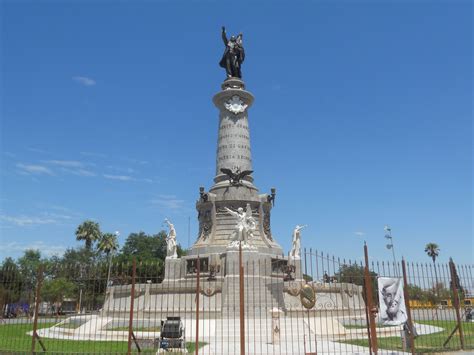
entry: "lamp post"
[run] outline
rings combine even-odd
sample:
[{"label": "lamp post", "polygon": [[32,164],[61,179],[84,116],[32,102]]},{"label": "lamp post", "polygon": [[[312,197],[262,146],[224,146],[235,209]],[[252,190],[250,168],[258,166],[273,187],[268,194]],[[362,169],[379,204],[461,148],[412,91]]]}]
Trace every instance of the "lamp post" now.
[{"label": "lamp post", "polygon": [[[111,249],[109,253],[109,262],[108,273],[107,280],[106,289],[110,286],[110,282],[111,266],[112,257],[115,250],[113,249]],[[120,232],[119,231],[115,231],[114,235],[118,238],[120,234]]]},{"label": "lamp post", "polygon": [[392,250],[393,259],[394,265],[395,274],[397,277],[399,276],[398,269],[396,266],[396,259],[393,241],[391,230],[391,229],[392,228],[387,225],[385,225],[384,229],[385,233],[385,237],[388,241],[388,243],[386,246],[387,249]]}]

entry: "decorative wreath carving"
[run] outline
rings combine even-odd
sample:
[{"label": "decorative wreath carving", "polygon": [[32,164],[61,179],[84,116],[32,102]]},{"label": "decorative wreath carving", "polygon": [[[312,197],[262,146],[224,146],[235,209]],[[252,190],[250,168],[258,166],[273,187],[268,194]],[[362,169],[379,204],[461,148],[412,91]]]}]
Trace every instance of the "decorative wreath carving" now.
[{"label": "decorative wreath carving", "polygon": [[209,297],[212,296],[217,293],[217,289],[214,287],[209,287],[207,288],[202,290],[202,293],[207,296]]},{"label": "decorative wreath carving", "polygon": [[236,115],[245,111],[248,106],[248,105],[244,103],[240,97],[236,95],[234,95],[224,103],[226,109]]},{"label": "decorative wreath carving", "polygon": [[296,282],[290,282],[286,290],[289,294],[296,297],[297,296],[300,294],[301,290],[302,287],[300,283]]}]

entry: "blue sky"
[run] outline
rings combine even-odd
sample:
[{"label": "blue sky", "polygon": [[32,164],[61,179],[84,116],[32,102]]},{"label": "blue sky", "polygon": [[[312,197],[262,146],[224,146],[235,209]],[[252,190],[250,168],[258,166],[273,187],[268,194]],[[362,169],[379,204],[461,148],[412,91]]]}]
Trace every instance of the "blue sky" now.
[{"label": "blue sky", "polygon": [[437,242],[441,249],[440,261],[447,261],[450,255],[463,264],[473,262],[472,201],[472,4],[467,1],[407,1],[378,3],[357,1],[265,2],[175,2],[2,1],[1,6],[1,153],[0,260],[7,256],[18,257],[26,247],[38,247],[49,255],[77,245],[74,234],[76,226],[85,219],[97,220],[104,231],[121,231],[120,242],[131,232],[155,233],[164,227],[162,221],[166,216],[175,222],[181,245],[188,246],[188,217],[193,241],[197,232],[195,204],[200,184],[209,188],[214,174],[217,133],[217,111],[211,101],[226,74],[217,66],[223,51],[219,27],[226,25],[229,33],[243,32],[247,57],[242,70],[248,88],[257,98],[249,113],[255,183],[263,193],[277,187],[277,200],[272,216],[273,233],[286,251],[290,246],[292,228],[297,224],[309,224],[303,235],[303,245],[346,258],[361,258],[363,239],[368,242],[371,258],[382,260],[392,257],[385,248],[384,224],[392,226],[397,255],[416,261],[429,261],[423,250],[426,242]]}]

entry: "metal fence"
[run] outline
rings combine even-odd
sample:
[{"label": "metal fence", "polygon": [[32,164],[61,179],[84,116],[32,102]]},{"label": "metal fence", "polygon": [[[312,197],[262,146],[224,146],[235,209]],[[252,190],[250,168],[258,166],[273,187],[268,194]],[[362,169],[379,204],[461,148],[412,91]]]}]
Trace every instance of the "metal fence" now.
[{"label": "metal fence", "polygon": [[[360,261],[345,260],[309,249],[303,251],[300,259],[281,257],[262,258],[257,252],[234,253],[232,262],[222,263],[207,256],[191,257],[168,261],[164,270],[162,262],[145,263],[44,266],[34,273],[26,273],[13,264],[5,265],[0,271],[0,304],[2,317],[0,327],[0,352],[97,353],[156,353],[160,347],[169,348],[175,346],[183,352],[207,354],[285,354],[422,353],[474,348],[474,324],[470,320],[473,284],[472,267],[450,264],[376,262]],[[387,303],[387,294],[379,292],[380,277],[391,278],[404,285],[405,323],[393,325],[387,324],[381,311],[381,303]]]}]

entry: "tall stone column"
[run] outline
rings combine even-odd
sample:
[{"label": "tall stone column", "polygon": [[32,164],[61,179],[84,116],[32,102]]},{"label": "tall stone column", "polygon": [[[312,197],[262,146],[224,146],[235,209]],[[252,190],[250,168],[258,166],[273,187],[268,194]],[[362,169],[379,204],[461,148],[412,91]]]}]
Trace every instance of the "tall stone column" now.
[{"label": "tall stone column", "polygon": [[[248,120],[248,108],[252,105],[254,98],[252,94],[245,90],[245,85],[243,81],[237,78],[232,78],[224,81],[222,85],[222,90],[214,96],[213,101],[220,112],[216,160],[216,175],[214,179],[215,184],[210,191],[219,186],[225,181],[228,185],[228,177],[220,171],[224,168],[234,171],[238,170],[243,171],[248,170],[252,170],[252,160],[250,138],[250,132]],[[250,176],[245,176],[243,183],[249,187],[253,187],[253,178]]]},{"label": "tall stone column", "polygon": [[216,173],[213,186],[206,192],[204,187],[200,188],[199,200],[195,203],[198,212],[199,228],[197,240],[189,252],[189,255],[201,255],[216,253],[222,254],[227,251],[236,230],[237,220],[228,210],[236,211],[241,208],[252,216],[255,221],[255,228],[252,232],[251,243],[253,249],[265,254],[282,255],[282,250],[271,235],[270,224],[271,196],[267,194],[260,194],[254,183],[252,174],[245,175],[238,181],[231,181],[229,176],[223,173],[220,169],[228,169],[234,174],[246,171],[253,171],[248,111],[255,99],[250,92],[246,91],[244,82],[238,78],[228,78],[222,83],[220,91],[213,97],[213,101],[219,112],[217,149],[216,156]]}]

